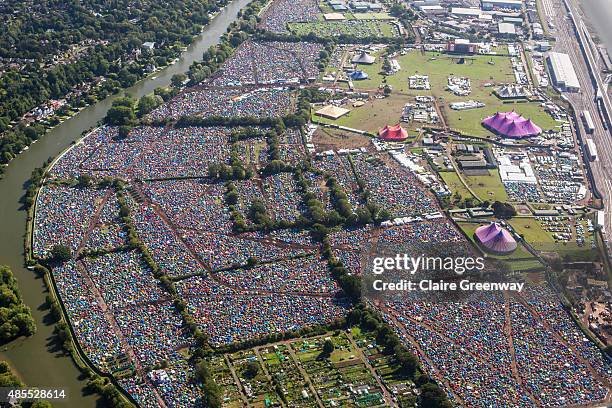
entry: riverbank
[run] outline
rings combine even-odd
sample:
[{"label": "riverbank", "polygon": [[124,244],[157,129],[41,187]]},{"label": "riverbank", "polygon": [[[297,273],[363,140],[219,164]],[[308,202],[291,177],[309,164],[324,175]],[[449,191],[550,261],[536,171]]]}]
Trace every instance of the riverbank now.
[{"label": "riverbank", "polygon": [[95,407],[97,402],[97,396],[83,395],[84,378],[70,357],[65,356],[59,346],[54,343],[52,319],[45,307],[45,297],[49,293],[43,279],[24,267],[24,235],[27,215],[20,203],[32,171],[43,164],[49,157],[55,157],[82,136],[83,132],[95,126],[105,115],[113,100],[125,93],[138,97],[151,93],[155,88],[167,86],[174,74],[187,72],[193,62],[201,59],[203,52],[216,43],[229,24],[235,20],[240,11],[250,0],[236,0],[230,4],[214,18],[203,32],[187,49],[175,63],[145,79],[123,92],[101,101],[82,110],[70,119],[52,129],[11,162],[5,169],[5,176],[0,182],[0,216],[3,221],[3,232],[0,236],[0,263],[10,266],[18,281],[26,304],[30,306],[38,328],[34,336],[9,343],[0,350],[0,359],[8,361],[24,382],[31,386],[61,388],[66,389],[70,397],[67,401],[53,402],[56,407]]},{"label": "riverbank", "polygon": [[586,0],[580,3],[585,18],[585,22],[591,31],[591,36],[598,39],[600,44],[606,48],[609,54],[612,49],[612,28],[609,23],[612,19],[612,0]]}]

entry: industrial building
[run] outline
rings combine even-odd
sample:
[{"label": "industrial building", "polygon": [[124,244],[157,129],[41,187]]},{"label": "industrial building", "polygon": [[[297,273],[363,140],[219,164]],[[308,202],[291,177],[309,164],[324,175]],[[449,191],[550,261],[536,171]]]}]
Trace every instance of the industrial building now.
[{"label": "industrial building", "polygon": [[464,54],[474,54],[478,53],[478,44],[472,43],[466,39],[455,39],[447,42],[447,52],[451,53]]},{"label": "industrial building", "polygon": [[522,0],[481,0],[481,6],[483,10],[504,9],[520,10],[523,4]]},{"label": "industrial building", "polygon": [[580,85],[572,63],[568,54],[553,52],[548,53],[548,63],[551,76],[556,87],[562,90],[569,91],[580,91]]},{"label": "industrial building", "polygon": [[423,5],[419,6],[419,8],[422,12],[429,16],[438,15],[442,15],[447,13],[447,9],[439,5]]},{"label": "industrial building", "polygon": [[517,36],[517,32],[516,27],[514,24],[506,22],[499,22],[498,25],[498,36],[502,38],[513,38]]}]

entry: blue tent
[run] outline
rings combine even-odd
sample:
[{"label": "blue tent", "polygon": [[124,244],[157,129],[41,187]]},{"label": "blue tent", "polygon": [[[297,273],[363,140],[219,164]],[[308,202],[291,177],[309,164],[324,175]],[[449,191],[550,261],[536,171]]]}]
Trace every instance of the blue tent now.
[{"label": "blue tent", "polygon": [[362,71],[354,71],[348,75],[353,80],[364,80],[368,78],[368,74]]}]

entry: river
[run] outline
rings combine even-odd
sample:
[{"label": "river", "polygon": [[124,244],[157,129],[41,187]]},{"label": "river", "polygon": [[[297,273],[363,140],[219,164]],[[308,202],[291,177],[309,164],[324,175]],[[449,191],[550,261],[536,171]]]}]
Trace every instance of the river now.
[{"label": "river", "polygon": [[[65,389],[69,397],[66,401],[53,401],[54,407],[96,407],[98,396],[83,395],[82,389],[85,384],[71,358],[63,355],[52,342],[53,334],[53,326],[48,324],[48,311],[43,309],[47,292],[43,280],[24,267],[24,252],[23,248],[26,219],[26,212],[22,210],[20,200],[24,192],[24,186],[34,169],[41,166],[47,158],[55,156],[69,146],[71,142],[79,138],[82,132],[95,125],[104,117],[112,102],[119,94],[108,98],[86,108],[70,119],[54,128],[10,163],[0,184],[0,264],[10,266],[18,281],[25,303],[30,307],[38,329],[34,336],[24,339],[19,339],[7,345],[0,350],[0,359],[8,361],[23,381],[30,386]],[[235,0],[218,14],[195,40],[182,54],[176,63],[139,82],[125,91],[136,97],[151,93],[156,87],[169,85],[172,75],[178,73],[184,73],[194,61],[200,60],[204,51],[218,42],[230,23],[236,20],[238,11],[250,2],[250,0]]]},{"label": "river", "polygon": [[586,16],[599,36],[601,41],[606,47],[611,54],[612,52],[612,26],[609,24],[612,20],[612,0],[581,0],[579,2]]}]

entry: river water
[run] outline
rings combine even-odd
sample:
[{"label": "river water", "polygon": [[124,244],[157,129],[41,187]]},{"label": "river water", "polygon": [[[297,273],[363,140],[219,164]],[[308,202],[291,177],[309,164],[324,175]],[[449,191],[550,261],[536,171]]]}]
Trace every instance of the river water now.
[{"label": "river water", "polygon": [[612,0],[581,0],[579,2],[589,21],[596,30],[602,42],[608,50],[608,52],[612,54],[612,25],[609,23],[612,22]]},{"label": "river water", "polygon": [[[70,358],[62,354],[52,342],[53,326],[48,324],[48,311],[42,309],[47,293],[43,280],[23,267],[24,257],[23,247],[26,218],[26,212],[21,209],[20,199],[24,192],[24,186],[34,169],[41,166],[47,158],[55,156],[69,146],[71,142],[79,138],[82,132],[93,126],[104,117],[116,95],[108,98],[88,107],[70,119],[53,129],[10,163],[6,169],[5,176],[0,182],[0,264],[10,266],[18,280],[25,303],[30,307],[38,329],[35,335],[26,339],[19,339],[7,345],[0,350],[0,359],[8,361],[23,381],[30,386],[65,389],[69,397],[66,401],[52,401],[55,407],[96,407],[97,397],[82,395],[84,383],[79,371]],[[230,23],[236,20],[238,11],[248,4],[250,0],[235,0],[215,17],[202,33],[182,54],[177,62],[152,76],[137,83],[125,91],[136,97],[151,93],[156,87],[169,85],[172,75],[178,73],[184,73],[194,61],[200,60],[204,51],[218,42]]]}]

